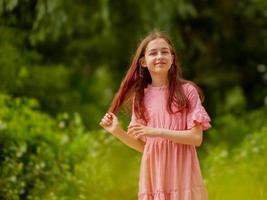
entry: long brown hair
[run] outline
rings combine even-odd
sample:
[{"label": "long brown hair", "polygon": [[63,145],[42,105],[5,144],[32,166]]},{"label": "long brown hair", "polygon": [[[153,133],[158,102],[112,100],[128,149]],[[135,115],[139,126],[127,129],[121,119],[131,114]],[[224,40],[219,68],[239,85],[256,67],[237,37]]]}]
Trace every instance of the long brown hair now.
[{"label": "long brown hair", "polygon": [[[147,46],[150,41],[161,38],[165,40],[169,45],[171,53],[174,58],[173,63],[171,67],[168,72],[168,79],[169,83],[168,88],[169,94],[167,104],[167,109],[169,113],[175,113],[185,108],[189,108],[189,102],[183,90],[182,85],[189,82],[195,86],[199,93],[201,99],[204,99],[203,93],[197,85],[191,81],[186,80],[182,78],[182,71],[179,63],[177,57],[174,46],[168,36],[161,32],[156,31],[151,33],[144,38],[139,45],[135,53],[131,63],[129,69],[121,83],[120,87],[113,100],[109,109],[109,113],[110,112],[116,113],[123,104],[126,99],[129,98],[134,99],[134,112],[138,119],[143,119],[147,124],[148,118],[147,113],[144,104],[144,89],[147,85],[152,83],[152,79],[149,72],[147,68],[143,68],[141,65],[141,58],[144,57]],[[172,104],[177,108],[175,112],[172,108]]]}]

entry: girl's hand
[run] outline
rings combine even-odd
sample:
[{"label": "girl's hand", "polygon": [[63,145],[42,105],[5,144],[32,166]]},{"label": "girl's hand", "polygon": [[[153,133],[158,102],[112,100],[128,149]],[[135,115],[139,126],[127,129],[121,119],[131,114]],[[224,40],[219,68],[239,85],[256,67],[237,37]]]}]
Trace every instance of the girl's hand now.
[{"label": "girl's hand", "polygon": [[98,124],[102,127],[107,131],[113,134],[114,136],[114,134],[120,127],[118,119],[113,113],[109,112],[110,113],[106,113],[104,117],[102,118],[100,123]]},{"label": "girl's hand", "polygon": [[136,125],[132,125],[128,127],[127,135],[128,134],[132,136],[137,139],[138,139],[143,136],[155,137],[160,135],[159,134],[159,133],[156,128],[153,128],[149,127],[139,124],[134,124]]}]

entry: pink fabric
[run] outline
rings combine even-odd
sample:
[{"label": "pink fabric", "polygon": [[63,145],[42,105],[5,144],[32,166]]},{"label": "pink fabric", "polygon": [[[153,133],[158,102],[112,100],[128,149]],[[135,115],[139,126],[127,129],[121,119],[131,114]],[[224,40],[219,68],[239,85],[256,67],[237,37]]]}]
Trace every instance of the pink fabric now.
[{"label": "pink fabric", "polygon": [[[195,146],[176,143],[162,137],[146,137],[141,139],[145,142],[146,141],[141,163],[138,198],[140,200],[205,200],[208,198],[205,186],[204,186],[199,163]],[[168,89],[167,87],[156,87],[148,86],[145,90],[145,105],[148,112],[149,118],[147,126],[161,128],[176,130],[183,130],[190,129],[197,124],[201,124],[203,130],[210,128],[210,118],[202,105],[196,89],[190,84],[188,83],[183,85],[184,91],[190,102],[191,108],[188,112],[185,110],[175,114],[169,114],[166,109]],[[133,124],[137,122],[134,112],[130,124]]]}]

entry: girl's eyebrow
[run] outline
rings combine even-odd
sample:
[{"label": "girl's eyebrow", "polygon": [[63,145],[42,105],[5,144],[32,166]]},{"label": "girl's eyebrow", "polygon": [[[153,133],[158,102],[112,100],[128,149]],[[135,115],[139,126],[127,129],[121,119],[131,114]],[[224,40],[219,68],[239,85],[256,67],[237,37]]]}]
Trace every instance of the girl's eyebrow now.
[{"label": "girl's eyebrow", "polygon": [[[159,50],[169,50],[169,48],[165,47],[164,47]],[[156,51],[158,49],[152,49],[148,50],[148,52],[152,51]]]}]

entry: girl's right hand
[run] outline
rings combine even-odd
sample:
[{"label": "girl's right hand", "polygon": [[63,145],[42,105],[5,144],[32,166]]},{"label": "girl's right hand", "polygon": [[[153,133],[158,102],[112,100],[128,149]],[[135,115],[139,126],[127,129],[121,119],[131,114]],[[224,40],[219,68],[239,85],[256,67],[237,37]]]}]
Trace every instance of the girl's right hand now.
[{"label": "girl's right hand", "polygon": [[100,123],[98,124],[102,127],[107,131],[113,134],[114,134],[117,129],[118,131],[119,126],[119,122],[118,119],[115,114],[114,114],[110,112],[108,114],[107,112],[103,118],[102,118]]}]

